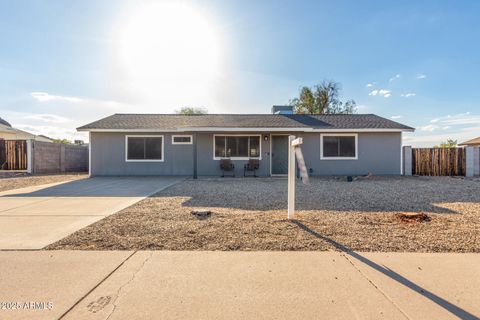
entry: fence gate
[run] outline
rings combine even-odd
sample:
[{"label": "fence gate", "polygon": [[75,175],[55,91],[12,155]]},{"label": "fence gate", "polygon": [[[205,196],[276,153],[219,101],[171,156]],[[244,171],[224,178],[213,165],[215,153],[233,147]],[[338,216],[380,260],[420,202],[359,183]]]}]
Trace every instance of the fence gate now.
[{"label": "fence gate", "polygon": [[0,140],[0,170],[27,170],[27,140]]},{"label": "fence gate", "polygon": [[466,172],[466,154],[464,148],[412,148],[412,170],[414,175],[439,176],[464,176]]}]

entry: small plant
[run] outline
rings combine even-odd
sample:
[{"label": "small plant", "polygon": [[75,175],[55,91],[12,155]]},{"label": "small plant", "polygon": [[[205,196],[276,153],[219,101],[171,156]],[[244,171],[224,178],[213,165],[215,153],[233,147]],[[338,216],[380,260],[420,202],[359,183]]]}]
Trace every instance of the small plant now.
[{"label": "small plant", "polygon": [[54,138],[53,143],[62,144],[72,144],[72,142],[66,139],[55,139]]},{"label": "small plant", "polygon": [[457,141],[458,140],[448,139],[445,141],[440,143],[440,145],[435,145],[434,148],[454,148],[458,145]]}]

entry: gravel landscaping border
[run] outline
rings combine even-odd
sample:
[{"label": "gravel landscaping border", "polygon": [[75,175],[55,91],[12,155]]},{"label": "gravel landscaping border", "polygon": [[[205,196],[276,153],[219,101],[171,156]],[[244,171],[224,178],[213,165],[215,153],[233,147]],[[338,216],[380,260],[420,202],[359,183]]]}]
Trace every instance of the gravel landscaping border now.
[{"label": "gravel landscaping border", "polygon": [[72,180],[83,179],[88,177],[88,174],[84,173],[53,174],[32,175],[21,173],[0,173],[0,192],[10,190],[27,187],[33,186],[53,183]]},{"label": "gravel landscaping border", "polygon": [[[83,229],[50,246],[46,249],[129,250],[155,249],[162,250],[336,250],[340,247],[360,251],[465,252],[480,252],[480,179],[440,177],[370,177],[348,182],[344,179],[326,178],[312,178],[310,185],[298,184],[296,220],[286,220],[287,179],[264,178],[238,178],[187,180],[162,191],[136,204]],[[422,219],[406,219],[401,213],[425,213]],[[210,211],[210,214],[194,215],[191,211]]]}]

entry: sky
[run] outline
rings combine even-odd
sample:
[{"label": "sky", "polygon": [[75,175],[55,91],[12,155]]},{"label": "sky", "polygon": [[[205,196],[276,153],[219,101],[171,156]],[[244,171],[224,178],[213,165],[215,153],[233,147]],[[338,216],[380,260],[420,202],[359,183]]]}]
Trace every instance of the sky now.
[{"label": "sky", "polygon": [[480,72],[480,1],[250,1],[204,0],[200,1],[52,0],[48,1],[0,0],[0,116],[17,128],[55,138],[87,139],[86,133],[78,133],[74,128],[114,113],[172,113],[184,106],[207,108],[210,113],[269,113],[273,104],[286,104],[297,95],[301,86],[312,86],[327,79],[341,83],[342,99],[356,100],[359,113],[373,113],[416,128],[416,132],[404,134],[404,145],[432,146],[452,137],[460,142],[480,136],[480,93],[478,76]]}]

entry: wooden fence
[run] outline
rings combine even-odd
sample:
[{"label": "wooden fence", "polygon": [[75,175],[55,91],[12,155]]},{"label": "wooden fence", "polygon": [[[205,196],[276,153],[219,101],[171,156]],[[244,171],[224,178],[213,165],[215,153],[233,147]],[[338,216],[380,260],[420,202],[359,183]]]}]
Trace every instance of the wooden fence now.
[{"label": "wooden fence", "polygon": [[0,140],[0,170],[27,170],[27,140]]},{"label": "wooden fence", "polygon": [[4,140],[0,139],[0,171],[26,171],[30,173],[52,173],[75,172],[84,172],[88,171],[89,151],[88,147],[83,146],[36,141],[18,140]]},{"label": "wooden fence", "polygon": [[466,154],[464,148],[412,148],[412,170],[414,175],[437,176],[464,176],[466,172]]}]

